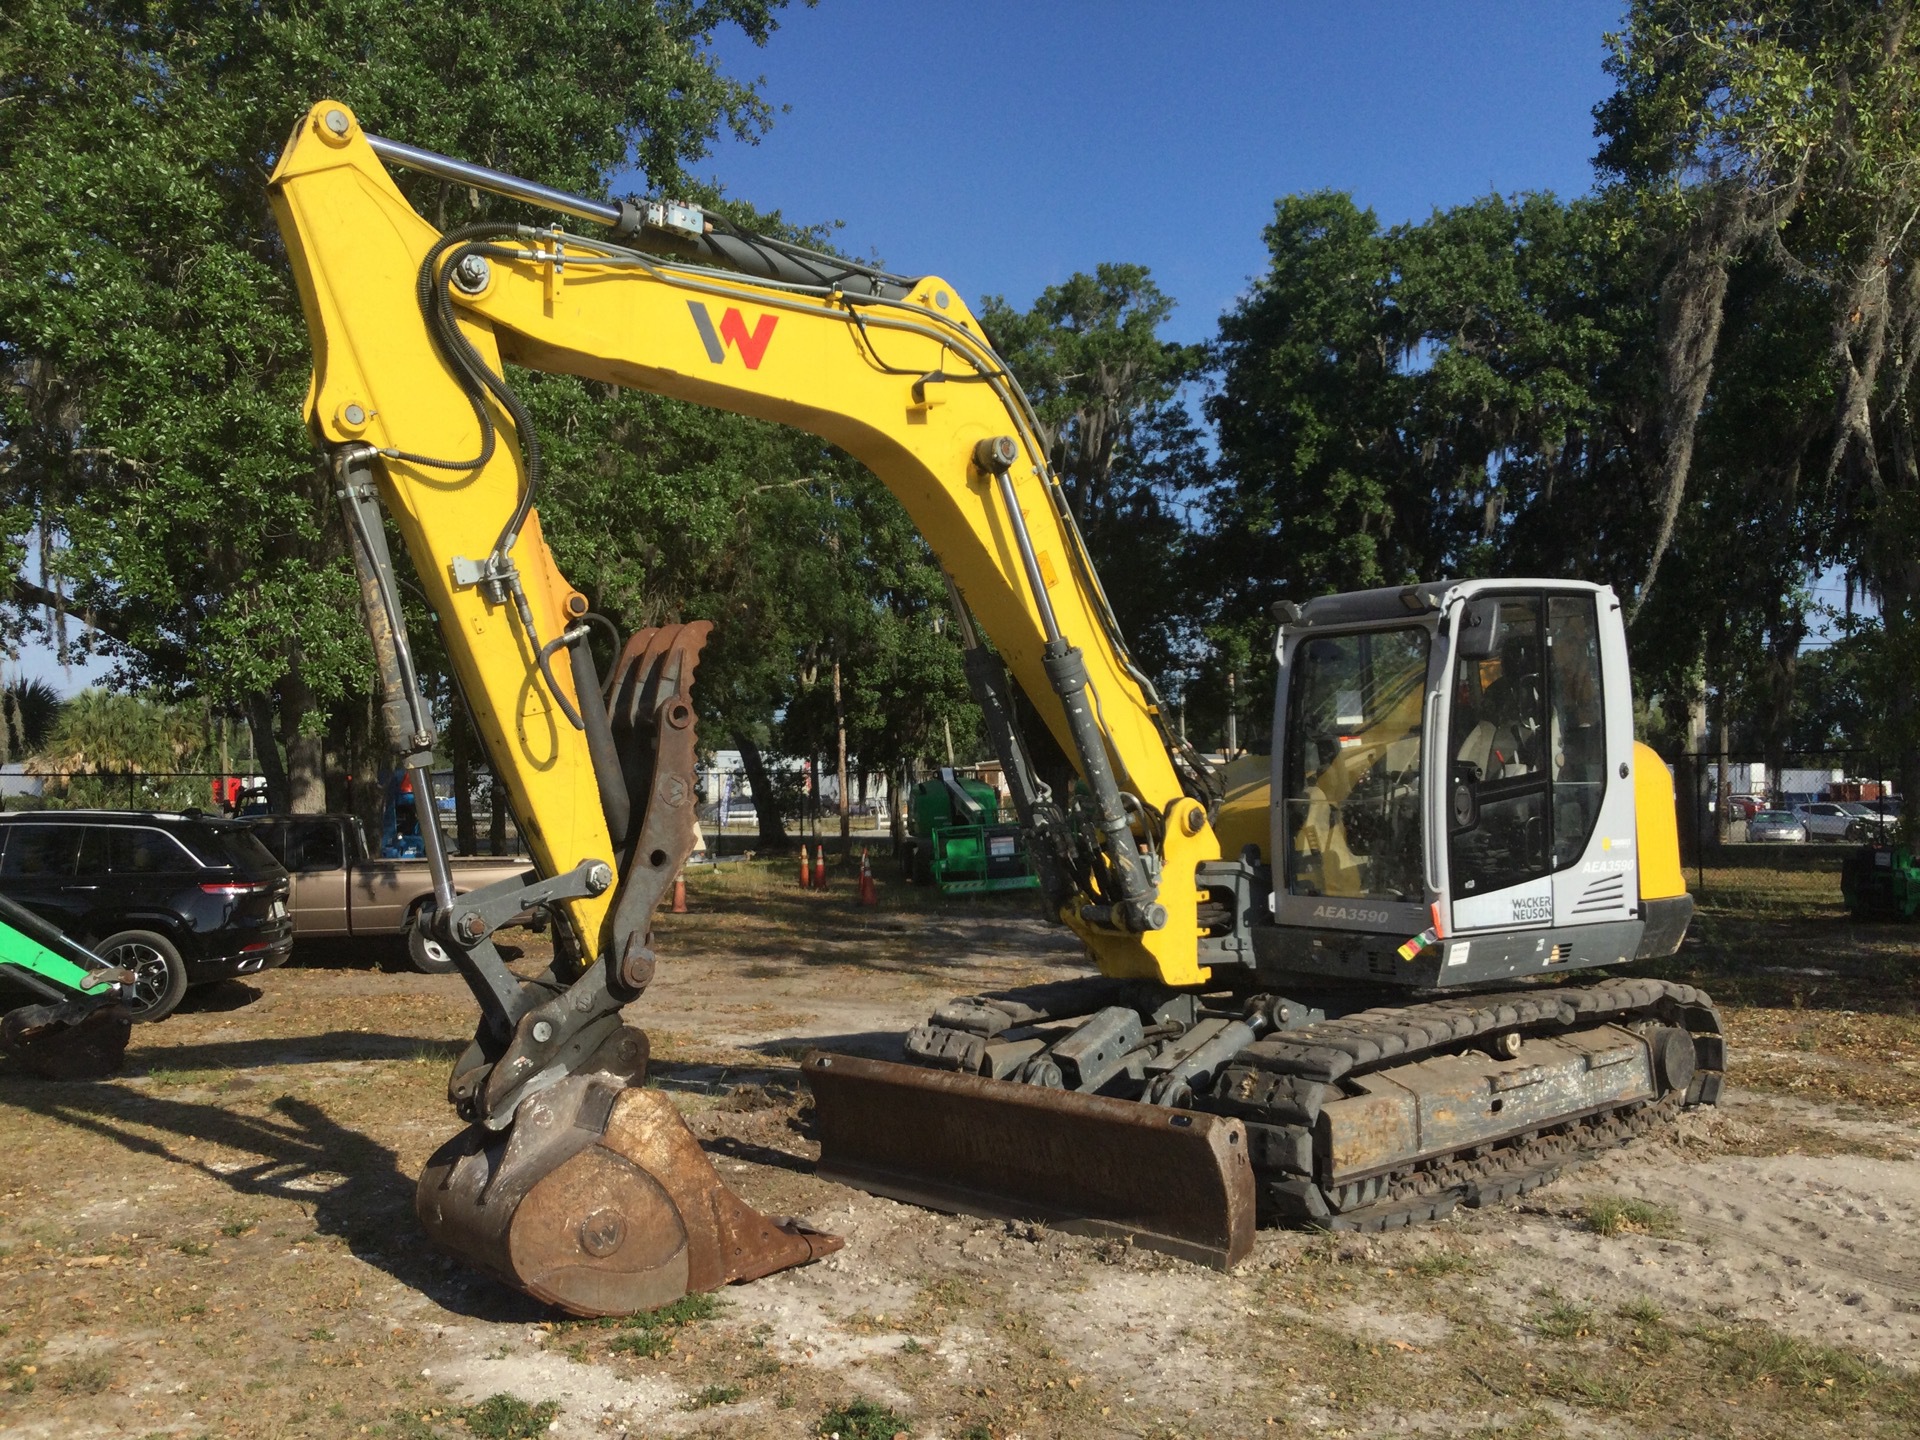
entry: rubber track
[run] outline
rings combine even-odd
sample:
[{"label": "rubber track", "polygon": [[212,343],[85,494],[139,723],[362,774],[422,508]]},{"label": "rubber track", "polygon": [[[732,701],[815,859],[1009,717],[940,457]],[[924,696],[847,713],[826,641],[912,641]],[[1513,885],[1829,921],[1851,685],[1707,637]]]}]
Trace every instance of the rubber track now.
[{"label": "rubber track", "polygon": [[[1259,1188],[1260,1222],[1379,1231],[1443,1217],[1459,1205],[1495,1204],[1548,1182],[1568,1163],[1623,1144],[1670,1120],[1684,1106],[1717,1103],[1724,1078],[1725,1051],[1720,1014],[1707,993],[1689,985],[1631,976],[1592,985],[1542,985],[1512,992],[1467,994],[1419,1004],[1383,1006],[1265,1037],[1244,1048],[1219,1072],[1209,1093],[1194,1098],[1194,1108],[1245,1119]],[[1642,1021],[1681,1026],[1695,1036],[1697,1071],[1688,1091],[1555,1124],[1455,1155],[1434,1157],[1365,1181],[1328,1188],[1311,1174],[1312,1132],[1322,1106],[1342,1096],[1339,1081],[1462,1049],[1498,1034],[1548,1035],[1597,1024]],[[975,1069],[986,1041],[982,1036],[930,1023],[913,1032],[906,1059],[938,1068]],[[1076,992],[1069,1007],[1042,1006],[1046,1019],[1065,1020],[1059,1008],[1077,1009],[1089,999]]]},{"label": "rubber track", "polygon": [[[1443,1216],[1458,1204],[1491,1204],[1544,1183],[1563,1165],[1644,1134],[1688,1105],[1716,1103],[1723,1083],[1725,1050],[1719,1011],[1704,991],[1685,985],[1636,976],[1589,986],[1538,987],[1518,992],[1467,995],[1417,1005],[1381,1007],[1264,1038],[1245,1048],[1222,1070],[1210,1094],[1197,1098],[1195,1107],[1248,1120],[1264,1221],[1353,1229],[1385,1229]],[[1434,1157],[1365,1181],[1330,1188],[1298,1168],[1321,1105],[1339,1097],[1338,1080],[1395,1068],[1511,1031],[1543,1036],[1595,1024],[1648,1021],[1680,1026],[1694,1035],[1698,1071],[1687,1092],[1587,1116],[1453,1156]]]}]

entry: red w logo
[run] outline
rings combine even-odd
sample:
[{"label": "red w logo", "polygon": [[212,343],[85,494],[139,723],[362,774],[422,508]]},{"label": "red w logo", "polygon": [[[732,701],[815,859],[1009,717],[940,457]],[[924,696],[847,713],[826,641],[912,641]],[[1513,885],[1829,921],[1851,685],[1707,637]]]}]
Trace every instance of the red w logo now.
[{"label": "red w logo", "polygon": [[750,332],[739,308],[731,307],[725,311],[716,330],[706,306],[700,301],[688,301],[689,308],[709,358],[715,364],[725,363],[727,346],[736,348],[748,370],[758,370],[777,323],[777,316],[769,313],[760,316]]}]

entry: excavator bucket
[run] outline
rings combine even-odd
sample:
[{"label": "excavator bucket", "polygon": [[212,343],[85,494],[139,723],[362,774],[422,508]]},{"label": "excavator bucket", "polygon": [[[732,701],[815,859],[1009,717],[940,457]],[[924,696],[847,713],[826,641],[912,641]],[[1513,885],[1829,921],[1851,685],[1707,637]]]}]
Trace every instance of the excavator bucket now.
[{"label": "excavator bucket", "polygon": [[1000,1219],[1032,1220],[1072,1233],[1126,1237],[1140,1246],[1223,1269],[1245,1258],[1252,1248],[1255,1212],[1254,1185],[1244,1126],[1240,1120],[844,1055],[810,1052],[801,1068],[814,1096],[821,1153],[817,1174],[849,1186],[928,1208]]},{"label": "excavator bucket", "polygon": [[666,1094],[633,1085],[626,1076],[595,1073],[570,1077],[524,1101],[504,1135],[473,1126],[441,1148],[426,1165],[416,1193],[417,1213],[433,1242],[507,1284],[576,1315],[626,1315],[668,1304],[686,1294],[763,1276],[840,1250],[843,1241],[788,1219],[763,1215],[725,1186]]}]

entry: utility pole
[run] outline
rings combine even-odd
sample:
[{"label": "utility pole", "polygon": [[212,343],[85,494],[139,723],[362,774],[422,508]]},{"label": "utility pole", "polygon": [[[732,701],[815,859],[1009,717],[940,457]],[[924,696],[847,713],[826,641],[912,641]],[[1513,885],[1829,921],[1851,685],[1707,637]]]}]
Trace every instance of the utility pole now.
[{"label": "utility pole", "polygon": [[1227,675],[1227,685],[1229,696],[1229,703],[1227,715],[1227,729],[1226,752],[1229,759],[1237,756],[1239,748],[1237,734],[1237,677],[1235,672],[1230,671]]}]

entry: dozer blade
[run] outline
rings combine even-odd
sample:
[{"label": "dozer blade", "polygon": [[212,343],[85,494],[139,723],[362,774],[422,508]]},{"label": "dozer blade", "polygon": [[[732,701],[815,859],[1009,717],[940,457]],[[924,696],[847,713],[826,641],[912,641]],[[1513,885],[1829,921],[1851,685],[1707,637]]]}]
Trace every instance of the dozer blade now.
[{"label": "dozer blade", "polygon": [[1235,1119],[843,1055],[809,1052],[801,1067],[815,1098],[823,1178],[928,1208],[1000,1219],[1035,1220],[1072,1233],[1127,1237],[1141,1246],[1224,1269],[1250,1253],[1254,1231],[1254,1184],[1243,1123]]},{"label": "dozer blade", "polygon": [[0,1051],[32,1074],[51,1080],[101,1079],[119,1072],[131,1033],[131,1012],[123,1004],[76,1000],[14,1009],[0,1019]]},{"label": "dozer blade", "polygon": [[504,1136],[473,1126],[441,1148],[424,1169],[416,1195],[417,1213],[433,1242],[516,1289],[581,1316],[617,1315],[658,1308],[687,1294],[769,1274],[838,1251],[844,1242],[791,1220],[764,1216],[722,1183],[693,1134],[665,1095],[599,1075],[571,1077],[523,1102]]}]

